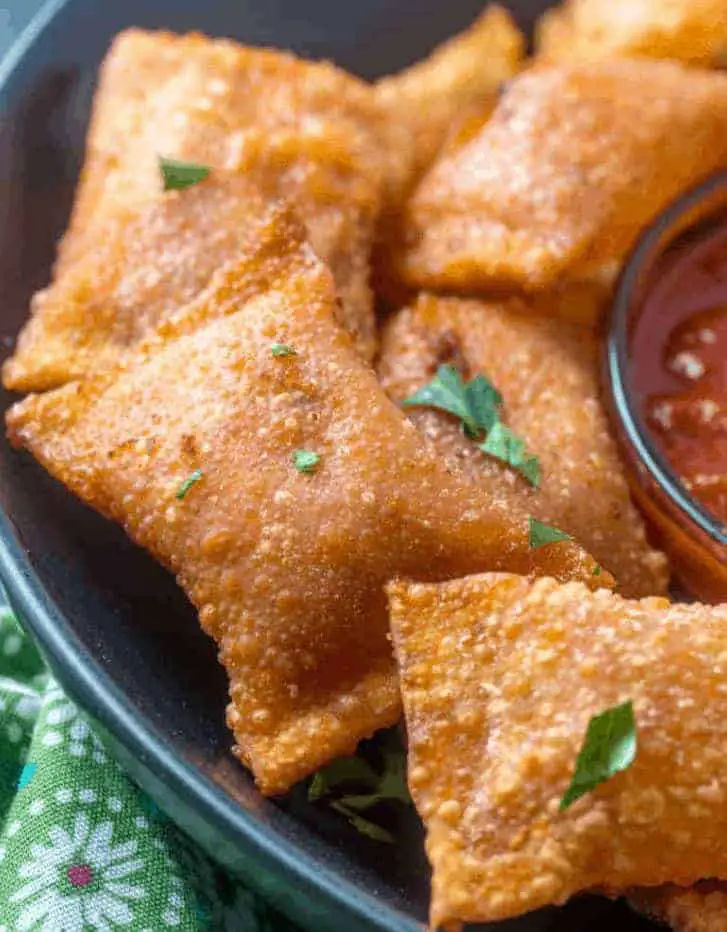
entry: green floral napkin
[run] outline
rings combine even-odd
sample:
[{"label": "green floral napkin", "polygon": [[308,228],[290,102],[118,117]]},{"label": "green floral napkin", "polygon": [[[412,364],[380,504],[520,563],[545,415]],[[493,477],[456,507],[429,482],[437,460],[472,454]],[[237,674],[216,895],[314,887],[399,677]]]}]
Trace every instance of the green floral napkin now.
[{"label": "green floral napkin", "polygon": [[0,932],[108,932],[119,929],[141,932],[221,930],[225,932],[278,932],[292,928],[250,893],[229,878],[194,845],[121,770],[96,737],[87,721],[49,674],[35,646],[8,609],[0,608]]}]

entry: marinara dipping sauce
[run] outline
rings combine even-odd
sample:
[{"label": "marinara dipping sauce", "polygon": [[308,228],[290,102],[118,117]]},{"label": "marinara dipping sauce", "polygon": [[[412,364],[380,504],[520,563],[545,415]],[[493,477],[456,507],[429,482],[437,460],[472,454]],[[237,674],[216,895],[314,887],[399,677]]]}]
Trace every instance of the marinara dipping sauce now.
[{"label": "marinara dipping sauce", "polygon": [[707,230],[700,237],[683,241],[677,249],[668,251],[658,263],[632,334],[633,386],[642,407],[642,416],[657,447],[694,498],[727,526],[727,223]]}]

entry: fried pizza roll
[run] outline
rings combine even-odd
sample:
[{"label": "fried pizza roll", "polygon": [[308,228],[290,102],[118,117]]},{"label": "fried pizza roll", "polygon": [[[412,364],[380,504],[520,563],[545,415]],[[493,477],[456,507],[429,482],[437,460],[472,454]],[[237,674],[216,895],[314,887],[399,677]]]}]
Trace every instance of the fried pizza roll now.
[{"label": "fried pizza roll", "polygon": [[709,67],[720,63],[727,50],[727,7],[722,0],[567,0],[561,6],[545,12],[537,27],[536,45],[539,56],[550,61],[594,61],[622,56],[681,60],[687,64]]},{"label": "fried pizza roll", "polygon": [[727,885],[718,881],[703,881],[689,888],[678,887],[671,885],[651,890],[643,889],[629,895],[630,900],[637,908],[667,925],[676,932],[727,932]]},{"label": "fried pizza roll", "polygon": [[[331,266],[343,305],[343,321],[356,336],[363,356],[371,360],[376,345],[369,275],[369,262],[375,226],[386,194],[403,162],[409,163],[408,145],[390,145],[397,128],[376,101],[371,86],[328,64],[308,62],[280,52],[242,47],[228,41],[214,41],[198,35],[180,36],[131,30],[118,36],[103,67],[88,139],[86,159],[69,230],[61,246],[52,287],[35,304],[38,317],[64,297],[66,276],[79,260],[95,263],[109,224],[139,223],[139,210],[150,202],[191,193],[164,193],[158,158],[165,157],[244,176],[267,196],[290,199],[305,221],[313,247]],[[6,378],[10,388],[47,388],[41,375],[35,384],[33,372],[37,354],[41,367],[49,365],[48,348],[30,332],[23,341],[16,365],[24,371],[24,381],[16,383],[9,368]],[[246,234],[245,201],[236,207],[242,238]],[[88,298],[89,318],[99,320],[92,290]],[[116,324],[111,310],[102,309],[110,329]],[[55,360],[59,379],[69,358]],[[251,204],[249,222],[256,223],[256,204]],[[78,371],[68,371],[62,380],[76,377]],[[84,338],[74,330],[67,340]],[[201,238],[198,247],[202,251],[209,245]]]},{"label": "fried pizza roll", "polygon": [[[564,901],[577,892],[595,888],[617,893],[635,885],[688,884],[703,876],[726,876],[727,778],[724,662],[727,657],[727,606],[673,605],[660,597],[631,602],[607,591],[590,592],[582,585],[493,574],[437,585],[397,583],[389,587],[392,631],[399,667],[409,739],[409,785],[427,829],[427,853],[434,869],[430,925],[498,920]],[[623,721],[602,727],[614,713],[628,713],[628,731]],[[617,733],[624,743],[607,746]]]},{"label": "fried pizza roll", "polygon": [[80,498],[114,520],[173,571],[199,613],[204,629],[217,640],[230,680],[229,720],[241,759],[252,769],[264,793],[282,792],[332,758],[353,751],[359,739],[398,720],[401,705],[388,632],[384,584],[399,573],[419,578],[449,578],[480,566],[584,578],[595,584],[593,560],[570,542],[531,551],[526,518],[453,475],[381,389],[372,370],[357,356],[351,337],[336,323],[334,282],[291,217],[280,214],[251,254],[222,268],[202,295],[127,354],[108,373],[21,401],[8,414],[9,434]]},{"label": "fried pizza roll", "polygon": [[401,254],[393,260],[404,281],[412,286],[480,292],[503,286],[538,292],[567,285],[607,290],[639,233],[673,197],[727,161],[727,75],[690,69],[675,63],[640,60],[620,60],[592,64],[536,67],[510,81],[494,113],[476,136],[452,152],[445,152],[421,182],[406,210]]},{"label": "fried pizza roll", "polygon": [[620,592],[633,597],[665,593],[668,581],[666,558],[647,544],[643,522],[631,501],[628,488],[600,400],[596,341],[590,330],[536,313],[522,300],[482,302],[422,294],[414,305],[392,316],[384,327],[379,372],[384,389],[397,403],[405,401],[430,382],[442,365],[453,365],[465,381],[483,374],[504,397],[503,421],[538,459],[540,478],[536,488],[505,462],[482,452],[451,415],[426,407],[406,407],[410,417],[455,467],[462,469],[494,498],[507,500],[539,519],[572,535],[614,574]]},{"label": "fried pizza roll", "polygon": [[375,88],[378,98],[391,115],[392,119],[410,127],[415,147],[415,174],[419,174],[430,165],[451,129],[471,110],[486,115],[492,109],[502,85],[517,73],[525,54],[525,39],[507,10],[497,5],[489,5],[469,28],[436,48],[429,57],[401,72],[378,81]]}]

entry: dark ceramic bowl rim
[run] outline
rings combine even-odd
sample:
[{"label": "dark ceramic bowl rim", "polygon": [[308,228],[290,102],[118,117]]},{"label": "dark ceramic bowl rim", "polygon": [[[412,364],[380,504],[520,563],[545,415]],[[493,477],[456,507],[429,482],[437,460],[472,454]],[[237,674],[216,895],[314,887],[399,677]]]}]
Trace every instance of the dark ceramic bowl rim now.
[{"label": "dark ceramic bowl rim", "polygon": [[[141,761],[186,805],[259,863],[261,868],[284,879],[321,906],[337,913],[344,928],[348,919],[364,923],[370,930],[420,932],[422,926],[312,858],[293,842],[261,824],[225,794],[198,769],[179,758],[156,728],[137,715],[132,705],[97,662],[84,652],[67,620],[53,603],[7,517],[0,513],[0,576],[13,606],[19,612],[54,669],[64,669],[66,682],[72,681],[74,698],[136,759]],[[21,64],[41,34],[71,0],[48,0],[22,32],[0,64],[0,115],[5,109],[10,90]]]},{"label": "dark ceramic bowl rim", "polygon": [[721,189],[727,190],[727,170],[720,170],[675,200],[664,210],[641,236],[629,257],[617,284],[608,321],[604,357],[606,380],[613,402],[612,407],[628,442],[653,481],[685,518],[684,529],[696,528],[716,543],[727,547],[727,527],[719,521],[690,494],[653,441],[628,385],[628,324],[633,293],[638,286],[643,272],[660,252],[664,235],[684,216]]}]

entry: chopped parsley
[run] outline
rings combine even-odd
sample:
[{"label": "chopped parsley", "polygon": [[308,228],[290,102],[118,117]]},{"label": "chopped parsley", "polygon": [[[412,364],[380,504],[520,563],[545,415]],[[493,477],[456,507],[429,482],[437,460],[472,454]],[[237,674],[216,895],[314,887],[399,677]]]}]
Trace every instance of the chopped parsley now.
[{"label": "chopped parsley", "polygon": [[442,365],[431,382],[417,391],[414,395],[402,402],[403,406],[418,406],[431,407],[456,416],[462,423],[466,434],[472,438],[477,438],[491,429],[499,418],[499,409],[503,401],[502,396],[483,375],[478,376],[465,384],[458,370],[453,365]]},{"label": "chopped parsley", "polygon": [[189,477],[187,477],[181,485],[176,494],[176,498],[180,500],[184,499],[193,486],[202,479],[203,475],[202,471],[200,469],[196,469]]},{"label": "chopped parsley", "polygon": [[529,522],[529,545],[531,550],[536,550],[549,544],[564,541],[569,541],[573,539],[570,535],[556,528],[539,521],[536,518],[530,517]]},{"label": "chopped parsley", "polygon": [[453,415],[461,421],[465,434],[473,440],[484,440],[478,447],[484,453],[498,459],[513,468],[532,485],[537,488],[540,483],[540,466],[537,457],[526,452],[525,442],[504,425],[501,419],[503,396],[482,374],[465,383],[459,371],[453,365],[443,365],[438,370],[432,381],[403,402],[404,407],[421,406],[434,408]]},{"label": "chopped parsley", "polygon": [[613,707],[590,719],[582,747],[579,753],[571,783],[560,802],[560,811],[565,810],[577,800],[628,767],[634,762],[637,751],[637,732],[632,700]]},{"label": "chopped parsley", "polygon": [[296,450],[293,454],[292,458],[295,468],[300,472],[306,474],[310,474],[315,472],[321,459],[321,455],[313,451],[303,450]]},{"label": "chopped parsley", "polygon": [[167,158],[159,157],[159,166],[165,191],[186,189],[204,180],[210,175],[211,171],[209,167]]},{"label": "chopped parsley", "polygon": [[499,420],[493,426],[484,442],[478,446],[483,452],[498,459],[512,467],[535,488],[539,488],[540,480],[540,466],[537,457],[526,452],[526,443]]},{"label": "chopped parsley", "polygon": [[[328,801],[330,807],[344,816],[359,833],[380,842],[394,843],[395,839],[391,833],[376,822],[361,815],[383,803],[395,803],[410,806],[411,802],[405,775],[405,756],[403,750],[386,748],[382,752],[383,769],[380,773],[367,761],[359,757],[344,758],[334,761],[315,774],[309,787],[308,796],[310,801]],[[355,787],[358,792],[345,792]]]},{"label": "chopped parsley", "polygon": [[271,352],[273,357],[285,357],[297,355],[296,349],[286,344],[274,343],[271,347]]},{"label": "chopped parsley", "polygon": [[596,577],[600,576],[602,572],[602,567],[598,564],[596,564],[593,570],[592,574],[595,578]]}]

